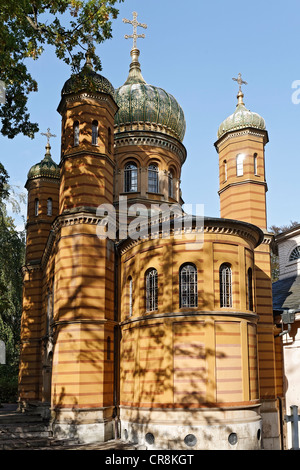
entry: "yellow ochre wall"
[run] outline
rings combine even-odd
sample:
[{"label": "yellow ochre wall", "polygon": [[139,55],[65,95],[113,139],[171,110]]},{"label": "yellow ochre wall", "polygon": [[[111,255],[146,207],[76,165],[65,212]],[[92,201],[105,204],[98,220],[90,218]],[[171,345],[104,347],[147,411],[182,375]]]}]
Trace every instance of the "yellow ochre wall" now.
[{"label": "yellow ochre wall", "polygon": [[[253,244],[243,238],[232,235],[204,233],[204,245],[191,247],[190,240],[184,236],[182,240],[168,239],[149,240],[124,250],[121,257],[121,289],[120,293],[122,334],[120,360],[121,372],[120,405],[138,407],[201,407],[225,404],[231,406],[255,404],[259,398],[258,389],[256,314],[247,310],[246,281],[246,274],[248,267],[253,267]],[[185,261],[196,264],[198,276],[198,308],[179,308],[179,268]],[[219,293],[219,267],[224,262],[228,262],[232,265],[233,277],[233,308],[220,308]],[[145,273],[150,266],[158,270],[158,310],[150,313],[145,312]],[[129,317],[128,300],[128,279],[130,275],[133,281],[133,314]]]}]

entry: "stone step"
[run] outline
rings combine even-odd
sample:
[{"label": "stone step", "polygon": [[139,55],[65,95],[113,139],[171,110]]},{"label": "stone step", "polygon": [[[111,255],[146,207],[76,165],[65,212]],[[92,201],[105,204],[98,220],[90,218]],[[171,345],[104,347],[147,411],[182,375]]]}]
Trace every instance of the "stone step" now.
[{"label": "stone step", "polygon": [[20,449],[18,450],[33,448],[37,449],[43,447],[47,447],[49,444],[49,440],[48,438],[44,438],[27,439],[16,438],[14,439],[6,439],[0,440],[0,450],[15,450]]},{"label": "stone step", "polygon": [[7,425],[5,426],[0,426],[0,441],[7,438],[30,438],[28,439],[39,437],[51,437],[51,432],[48,426],[39,425],[31,426],[19,426]]}]

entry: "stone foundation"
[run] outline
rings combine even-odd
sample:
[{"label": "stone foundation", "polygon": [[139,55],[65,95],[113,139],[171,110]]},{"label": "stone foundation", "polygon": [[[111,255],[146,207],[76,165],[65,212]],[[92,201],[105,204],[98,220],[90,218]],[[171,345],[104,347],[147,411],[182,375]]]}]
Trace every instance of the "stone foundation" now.
[{"label": "stone foundation", "polygon": [[121,407],[120,417],[121,421],[121,440],[147,446],[148,450],[176,449],[181,450],[256,450],[261,449],[262,435],[262,424],[258,406],[250,408],[239,408],[223,410],[218,409],[192,410],[144,410]]},{"label": "stone foundation", "polygon": [[113,407],[103,408],[104,409],[90,410],[83,409],[69,410],[65,409],[52,411],[52,426],[53,436],[57,439],[75,439],[82,443],[104,442],[114,438],[115,436],[115,421],[112,416]]}]

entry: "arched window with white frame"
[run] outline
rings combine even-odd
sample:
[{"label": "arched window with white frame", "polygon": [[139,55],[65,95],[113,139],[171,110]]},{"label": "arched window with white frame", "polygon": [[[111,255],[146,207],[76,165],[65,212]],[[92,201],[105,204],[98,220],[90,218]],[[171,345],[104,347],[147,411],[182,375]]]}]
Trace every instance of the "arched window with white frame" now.
[{"label": "arched window with white frame", "polygon": [[220,307],[232,307],[232,272],[231,267],[229,264],[225,263],[220,266],[219,273],[220,295]]},{"label": "arched window with white frame", "polygon": [[244,154],[238,154],[236,158],[236,172],[237,176],[243,176],[243,170]]},{"label": "arched window with white frame", "polygon": [[197,307],[198,303],[198,292],[197,269],[194,264],[184,264],[180,269],[179,273],[180,295],[180,308],[187,307]]},{"label": "arched window with white frame", "polygon": [[294,248],[291,253],[289,257],[289,261],[294,261],[300,259],[300,246],[298,246]]},{"label": "arched window with white frame", "polygon": [[158,274],[156,269],[152,268],[147,271],[146,276],[146,312],[150,312],[158,310]]}]

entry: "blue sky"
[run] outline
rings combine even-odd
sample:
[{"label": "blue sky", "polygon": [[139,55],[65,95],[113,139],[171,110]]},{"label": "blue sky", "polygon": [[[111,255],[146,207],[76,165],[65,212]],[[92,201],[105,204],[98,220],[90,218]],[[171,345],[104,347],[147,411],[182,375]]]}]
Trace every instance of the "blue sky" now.
[{"label": "blue sky", "polygon": [[[231,79],[240,73],[248,83],[244,88],[246,108],[261,114],[265,119],[270,141],[266,147],[266,155],[268,226],[289,224],[293,219],[300,222],[299,205],[300,188],[299,181],[300,147],[299,143],[300,105],[293,103],[292,96],[296,90],[292,88],[293,81],[300,80],[300,31],[299,27],[300,1],[288,0],[284,2],[265,0],[246,2],[231,0],[212,0],[210,2],[199,0],[126,0],[119,6],[120,14],[113,24],[113,39],[107,41],[96,49],[103,66],[102,74],[107,77],[116,88],[124,83],[128,74],[132,40],[124,40],[124,34],[132,34],[131,26],[123,23],[122,18],[132,19],[132,11],[138,11],[138,21],[148,24],[148,29],[139,31],[146,34],[146,38],[138,41],[143,76],[147,82],[165,89],[177,99],[185,113],[187,128],[184,144],[187,150],[187,160],[183,167],[181,188],[186,204],[204,204],[204,211],[207,216],[219,216],[218,175],[218,156],[214,147],[220,123],[235,110],[238,85]],[[39,123],[40,131],[33,140],[19,135],[12,140],[0,135],[0,159],[10,175],[10,182],[23,188],[29,168],[44,157],[46,139],[40,133],[49,129],[58,136],[51,141],[53,159],[58,163],[60,158],[60,133],[61,121],[57,109],[60,99],[61,88],[70,75],[69,67],[58,60],[53,51],[47,50],[38,61],[27,61],[32,74],[38,81],[39,91],[31,95],[29,105],[32,120]]]}]

